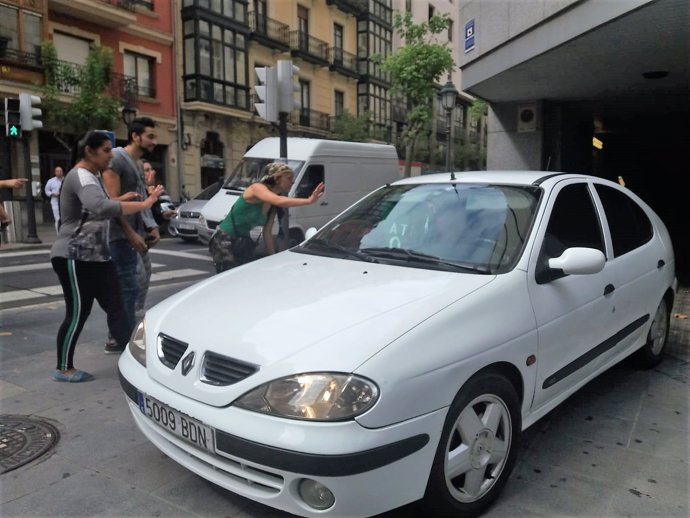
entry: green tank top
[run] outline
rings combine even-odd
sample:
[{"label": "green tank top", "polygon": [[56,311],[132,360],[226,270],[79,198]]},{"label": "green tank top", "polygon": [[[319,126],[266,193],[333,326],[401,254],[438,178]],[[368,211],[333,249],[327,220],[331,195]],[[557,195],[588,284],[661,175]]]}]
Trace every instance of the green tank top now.
[{"label": "green tank top", "polygon": [[[225,218],[219,225],[220,229],[230,236],[249,236],[251,229],[257,226],[264,226],[268,218],[262,212],[263,206],[263,202],[254,203],[250,203],[245,200],[243,196],[240,196],[233,206],[231,210]],[[235,225],[233,223],[233,217]]]}]

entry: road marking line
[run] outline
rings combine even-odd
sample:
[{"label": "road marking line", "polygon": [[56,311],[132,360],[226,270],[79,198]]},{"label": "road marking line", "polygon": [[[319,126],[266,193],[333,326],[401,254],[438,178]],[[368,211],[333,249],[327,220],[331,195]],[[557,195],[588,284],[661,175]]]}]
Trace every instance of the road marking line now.
[{"label": "road marking line", "polygon": [[[0,304],[4,303],[43,297],[48,296],[62,295],[62,289],[61,285],[50,286],[33,288],[29,290],[17,290],[0,293]],[[174,280],[179,278],[203,275],[210,275],[210,272],[206,271],[191,269],[181,269],[164,272],[153,273],[151,277],[151,282],[155,282],[167,280]]]}]

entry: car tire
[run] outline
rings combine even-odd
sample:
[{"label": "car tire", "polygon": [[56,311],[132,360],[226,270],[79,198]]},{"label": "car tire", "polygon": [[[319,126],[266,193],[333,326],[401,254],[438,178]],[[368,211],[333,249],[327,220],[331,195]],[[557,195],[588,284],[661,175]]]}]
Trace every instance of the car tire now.
[{"label": "car tire", "polygon": [[662,361],[668,338],[670,323],[670,304],[665,297],[660,303],[652,320],[645,345],[636,352],[635,359],[640,367],[645,368],[651,368],[656,366]]},{"label": "car tire", "polygon": [[478,374],[465,384],[450,407],[432,467],[424,499],[422,503],[432,516],[474,516],[480,513],[497,498],[504,486],[515,463],[517,442],[521,428],[520,404],[515,388],[507,378],[497,373]]},{"label": "car tire", "polygon": [[298,230],[291,230],[289,234],[287,249],[293,248],[299,244],[304,241],[304,235]]}]

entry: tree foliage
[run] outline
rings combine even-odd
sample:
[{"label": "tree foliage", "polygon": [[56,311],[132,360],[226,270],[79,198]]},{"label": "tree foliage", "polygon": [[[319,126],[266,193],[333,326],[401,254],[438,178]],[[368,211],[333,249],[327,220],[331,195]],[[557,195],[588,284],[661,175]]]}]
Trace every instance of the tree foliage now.
[{"label": "tree foliage", "polygon": [[369,128],[371,122],[369,114],[352,115],[349,111],[345,111],[343,114],[335,118],[333,129],[334,137],[338,140],[357,142],[367,142],[370,138]]},{"label": "tree foliage", "polygon": [[438,41],[437,35],[446,32],[450,24],[450,18],[448,14],[435,15],[426,22],[414,23],[410,12],[401,13],[396,11],[394,19],[394,27],[405,44],[381,62],[383,70],[390,73],[392,82],[391,93],[396,97],[403,99],[406,107],[406,124],[401,137],[405,152],[405,175],[410,176],[410,166],[417,140],[433,117],[433,102],[437,95],[437,85],[444,75],[448,75],[456,68],[448,41]]},{"label": "tree foliage", "polygon": [[[42,47],[42,56],[46,77],[46,81],[42,94],[47,123],[59,133],[73,133],[79,135],[91,129],[112,130],[117,125],[123,100],[118,91],[113,91],[113,57],[111,49],[92,44],[86,62],[83,66],[59,61],[54,45],[47,41]],[[67,98],[72,96],[71,103]]]}]

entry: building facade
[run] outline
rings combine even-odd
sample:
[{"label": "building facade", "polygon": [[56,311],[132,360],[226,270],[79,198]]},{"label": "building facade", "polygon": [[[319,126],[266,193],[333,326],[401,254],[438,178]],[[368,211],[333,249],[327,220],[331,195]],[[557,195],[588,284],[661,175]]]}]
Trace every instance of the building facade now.
[{"label": "building facade", "polygon": [[[0,97],[16,98],[21,91],[41,97],[46,78],[47,64],[43,62],[42,49],[44,42],[51,42],[55,50],[58,69],[73,78],[85,66],[91,44],[111,49],[114,60],[108,91],[113,97],[120,99],[133,115],[152,117],[158,125],[158,145],[152,158],[161,182],[176,184],[176,142],[175,66],[173,46],[174,3],[149,0],[0,0]],[[44,123],[43,129],[32,131],[29,141],[32,179],[44,185],[51,176],[55,166],[70,167],[70,144],[78,136],[65,133],[68,129],[52,127]],[[24,141],[11,141],[3,137],[0,147],[0,177],[23,177],[25,169],[22,148]],[[58,86],[60,101],[69,104],[80,94],[80,84],[66,80]],[[40,196],[35,196],[38,221],[51,216]],[[119,144],[126,141],[126,128],[123,120],[116,128],[92,128],[114,130]],[[12,196],[21,203],[26,197],[16,192],[2,194],[6,197]]]}]

